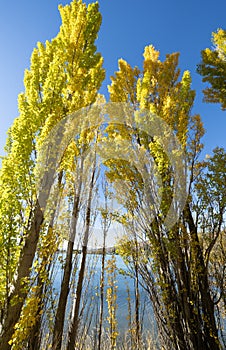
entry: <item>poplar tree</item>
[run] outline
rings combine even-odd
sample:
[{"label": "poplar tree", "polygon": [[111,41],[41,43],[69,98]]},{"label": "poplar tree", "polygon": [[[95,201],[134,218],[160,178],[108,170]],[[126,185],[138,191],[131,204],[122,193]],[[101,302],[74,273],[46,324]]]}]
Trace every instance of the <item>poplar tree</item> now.
[{"label": "poplar tree", "polygon": [[204,101],[214,103],[220,103],[222,110],[226,110],[226,30],[220,29],[216,32],[212,32],[212,41],[213,47],[201,51],[201,62],[197,68],[198,73],[202,76],[202,81],[209,84],[203,91],[204,93]]},{"label": "poplar tree", "polygon": [[[30,276],[39,240],[45,236],[48,224],[45,220],[38,198],[34,172],[39,150],[55,125],[72,113],[95,102],[100,85],[104,78],[104,71],[102,67],[103,60],[100,54],[96,52],[95,42],[101,21],[101,17],[98,8],[98,3],[87,5],[80,0],[75,0],[65,7],[59,6],[62,22],[59,33],[52,41],[48,41],[44,44],[38,43],[31,56],[30,69],[25,71],[24,78],[25,91],[19,95],[18,100],[19,114],[9,131],[6,149],[7,154],[2,161],[2,167],[0,175],[1,193],[0,205],[1,219],[1,232],[0,236],[2,249],[1,260],[0,301],[2,330],[0,339],[1,349],[7,350],[20,339],[13,336],[16,325],[24,333],[23,317],[21,317],[29,291],[31,281]],[[28,334],[22,337],[20,346],[24,349]],[[76,148],[71,146],[72,160],[76,155]],[[32,317],[32,308],[26,318]],[[52,229],[52,236],[57,234]]]},{"label": "poplar tree", "polygon": [[[191,88],[191,78],[188,71],[184,72],[181,78],[178,63],[179,53],[174,53],[166,56],[165,61],[160,61],[158,51],[152,46],[147,46],[144,51],[143,71],[139,72],[138,68],[133,68],[124,60],[119,60],[119,69],[112,78],[112,83],[109,89],[111,102],[126,102],[133,108],[133,114],[125,113],[125,119],[123,123],[114,124],[114,119],[109,128],[109,137],[117,143],[119,148],[125,139],[137,156],[139,160],[124,158],[116,161],[113,157],[105,162],[108,167],[108,178],[114,183],[117,197],[127,211],[121,216],[120,220],[128,231],[128,238],[131,233],[136,234],[139,243],[138,268],[142,279],[141,283],[145,286],[151,300],[157,324],[162,345],[167,349],[221,349],[220,338],[215,319],[215,305],[213,295],[214,288],[205,258],[205,250],[202,246],[198,223],[195,219],[193,211],[192,193],[194,182],[200,167],[197,159],[202,147],[200,140],[204,132],[200,116],[191,114],[195,93]],[[184,205],[180,209],[180,216],[175,209],[174,215],[170,215],[171,225],[167,222],[169,213],[172,207],[177,208],[179,204],[174,199],[174,189],[180,186],[183,193],[183,186],[176,181],[177,171],[171,161],[170,154],[176,155],[180,147],[184,155],[180,164],[188,169],[187,175],[188,193],[184,193]],[[157,131],[162,119],[167,126],[162,128],[162,136],[150,130],[149,125],[153,125]],[[171,130],[171,147],[167,154],[167,136]],[[175,147],[174,134],[179,141],[181,146]],[[128,243],[132,250],[130,255],[134,255],[134,245]],[[158,118],[155,125],[150,123],[154,118]],[[211,242],[214,246],[216,241],[212,238]]]}]

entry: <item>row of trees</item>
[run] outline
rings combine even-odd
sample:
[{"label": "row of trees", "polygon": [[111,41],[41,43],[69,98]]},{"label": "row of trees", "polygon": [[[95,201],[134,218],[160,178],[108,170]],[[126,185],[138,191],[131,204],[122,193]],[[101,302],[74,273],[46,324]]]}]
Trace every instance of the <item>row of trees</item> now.
[{"label": "row of trees", "polygon": [[[145,290],[152,305],[158,329],[159,343],[165,349],[221,349],[225,346],[224,319],[226,309],[225,288],[225,261],[226,155],[224,149],[216,148],[212,156],[200,162],[201,141],[204,131],[200,116],[191,114],[195,93],[191,88],[191,77],[187,70],[181,75],[178,67],[179,53],[168,54],[163,62],[159,58],[159,52],[152,46],[145,47],[143,69],[134,68],[122,59],[109,87],[110,99],[108,104],[98,92],[105,77],[102,55],[96,52],[95,42],[101,22],[101,16],[97,3],[87,5],[80,0],[73,0],[70,5],[60,8],[62,23],[59,33],[51,42],[38,43],[32,54],[30,69],[25,71],[24,82],[25,90],[18,98],[19,114],[9,131],[0,174],[0,270],[0,297],[1,349],[71,349],[79,348],[84,330],[80,319],[85,310],[84,299],[90,280],[87,276],[87,247],[95,222],[100,226],[102,221],[103,248],[102,253],[102,270],[99,293],[98,330],[94,348],[104,348],[103,325],[104,291],[106,263],[105,240],[112,220],[118,221],[126,232],[118,247],[118,252],[122,255],[135,282],[135,327],[130,348],[139,349],[143,346],[140,309],[140,287]],[[204,91],[206,102],[219,102],[225,110],[226,58],[226,31],[220,30],[213,36],[214,50],[207,49],[202,52],[202,61],[197,69],[210,86]],[[115,265],[114,260],[107,266],[109,288],[107,294],[110,329],[110,343],[112,350],[117,346],[115,277],[114,273]],[[53,295],[54,277],[59,267],[59,250],[63,247],[65,251],[61,261],[62,281],[57,294]],[[118,211],[111,211],[111,197],[116,198],[122,209]],[[98,196],[104,202],[101,207],[98,203]],[[79,247],[81,254],[75,253]]]}]

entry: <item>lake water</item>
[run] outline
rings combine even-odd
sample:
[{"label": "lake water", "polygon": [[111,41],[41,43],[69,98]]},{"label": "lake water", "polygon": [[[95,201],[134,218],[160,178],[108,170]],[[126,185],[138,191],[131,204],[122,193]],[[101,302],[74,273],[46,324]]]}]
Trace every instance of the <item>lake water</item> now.
[{"label": "lake water", "polygon": [[[120,256],[116,255],[116,281],[115,285],[117,286],[117,309],[116,313],[118,325],[118,330],[122,335],[128,328],[128,288],[130,292],[132,317],[134,314],[134,302],[135,298],[134,293],[134,279],[128,276],[126,272],[128,273],[128,269]],[[88,268],[87,279],[84,284],[83,293],[86,298],[87,304],[87,309],[96,310],[98,314],[99,304],[99,298],[98,296],[100,283],[101,265],[101,255],[88,254],[87,259],[87,264]],[[154,319],[152,309],[146,292],[140,287],[140,312],[143,328],[147,330],[153,327]],[[106,297],[107,281],[107,276],[105,272],[105,283],[104,308],[104,327],[107,328],[108,324],[107,320],[108,312]],[[57,276],[54,286],[59,292],[62,277],[62,273],[60,270]],[[91,275],[92,275],[91,281],[89,287],[86,286],[86,282]],[[109,255],[106,255],[105,267],[107,262],[113,256]],[[120,271],[125,271],[125,274],[120,273]],[[89,266],[95,266],[89,269]],[[93,324],[95,318],[93,316]]]}]

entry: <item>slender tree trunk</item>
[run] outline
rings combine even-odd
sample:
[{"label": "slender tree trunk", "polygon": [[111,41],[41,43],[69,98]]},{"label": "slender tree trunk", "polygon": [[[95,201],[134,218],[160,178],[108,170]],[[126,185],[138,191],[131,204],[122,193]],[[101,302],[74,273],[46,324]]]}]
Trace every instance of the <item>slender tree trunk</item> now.
[{"label": "slender tree trunk", "polygon": [[104,283],[105,265],[105,257],[106,253],[105,242],[105,235],[104,233],[104,238],[102,254],[101,270],[100,285],[100,304],[99,321],[98,340],[98,350],[102,349],[101,348],[102,329],[103,323],[103,315],[104,297]]},{"label": "slender tree trunk", "polygon": [[[36,292],[36,296],[37,300],[40,300],[39,305],[36,316],[36,321],[31,331],[31,333],[29,337],[29,342],[28,349],[31,350],[40,350],[42,333],[42,328],[41,330],[42,322],[42,313],[45,307],[44,291],[45,291],[46,282],[47,281],[43,280],[43,277],[39,275],[38,278],[37,283],[38,289]],[[42,268],[45,275],[48,276],[51,266],[49,262],[48,261],[49,256],[44,256],[43,260],[42,261]],[[50,225],[48,230],[52,230],[53,226],[53,220],[55,215],[55,211],[54,210],[52,221]]]},{"label": "slender tree trunk", "polygon": [[78,183],[78,188],[76,194],[75,192],[74,200],[70,230],[70,235],[69,240],[67,246],[66,258],[64,270],[63,279],[61,285],[60,295],[56,315],[54,327],[53,334],[52,350],[59,350],[61,349],[63,333],[64,324],[66,311],[66,307],[69,293],[69,288],[72,269],[73,252],[74,248],[74,242],[76,234],[76,230],[79,214],[79,209],[81,193],[82,184],[83,166],[83,157],[81,157],[81,164],[79,172]]},{"label": "slender tree trunk", "polygon": [[139,255],[138,250],[139,249],[137,239],[135,236],[135,246],[136,244],[135,250],[136,248],[135,255],[134,267],[135,269],[135,318],[136,342],[136,348],[139,349],[140,349],[140,317],[139,313],[140,309],[140,303],[139,284],[139,280],[138,263],[138,259]]},{"label": "slender tree trunk", "polygon": [[107,296],[108,310],[109,333],[110,341],[110,348],[111,350],[115,350],[116,348],[117,338],[118,334],[117,327],[118,327],[116,314],[117,306],[117,296],[116,275],[116,261],[115,254],[113,254],[111,260],[108,260],[107,268],[108,280]]},{"label": "slender tree trunk", "polygon": [[[214,312],[214,304],[210,294],[209,282],[208,281],[207,272],[201,248],[199,241],[197,232],[197,228],[194,222],[189,204],[187,204],[185,210],[185,214],[188,225],[193,242],[195,245],[195,258],[199,263],[198,280],[199,290],[201,298],[201,306],[203,315],[201,316],[203,320],[203,332],[201,331],[202,336],[197,339],[193,340],[193,345],[195,350],[219,350],[220,348]],[[197,334],[199,334],[199,329],[197,329]]]},{"label": "slender tree trunk", "polygon": [[76,296],[75,303],[73,310],[72,320],[71,324],[71,328],[69,332],[68,342],[67,346],[67,350],[74,350],[75,346],[75,343],[79,326],[79,312],[81,300],[83,283],[85,272],[87,252],[87,247],[90,227],[91,215],[91,206],[93,190],[94,186],[95,172],[96,162],[94,162],[89,191],[87,205],[85,223],[85,229],[82,250],[82,259],[79,274],[76,292]]},{"label": "slender tree trunk", "polygon": [[10,341],[14,332],[14,328],[16,324],[19,320],[22,308],[25,300],[28,293],[28,289],[23,284],[23,278],[29,277],[37,246],[39,235],[40,230],[43,220],[43,213],[39,205],[38,200],[35,207],[34,214],[30,229],[26,238],[25,243],[21,252],[17,274],[17,280],[15,284],[14,289],[10,297],[10,301],[7,314],[5,318],[3,327],[0,338],[1,350],[10,350],[11,346],[9,345],[9,341]]},{"label": "slender tree trunk", "polygon": [[102,335],[103,321],[104,301],[104,296],[105,276],[105,267],[106,247],[106,239],[108,230],[110,226],[111,221],[108,217],[108,211],[109,213],[108,206],[108,201],[107,184],[106,180],[104,177],[103,183],[104,201],[105,199],[104,205],[104,209],[102,215],[103,220],[102,224],[103,234],[103,244],[102,255],[101,266],[100,287],[100,300],[99,319],[98,340],[98,350],[102,349],[101,348],[101,341]]},{"label": "slender tree trunk", "polygon": [[75,343],[79,326],[79,314],[82,292],[83,283],[85,271],[86,262],[87,250],[87,246],[83,246],[82,249],[82,258],[81,265],[79,273],[78,284],[77,282],[76,296],[75,305],[73,311],[73,315],[70,332],[69,333],[69,337],[68,341],[67,350],[74,350],[75,348]]},{"label": "slender tree trunk", "polygon": [[62,341],[63,331],[65,316],[67,300],[69,292],[69,287],[72,268],[73,251],[74,243],[75,242],[69,241],[67,247],[66,259],[63,278],[61,285],[61,290],[58,305],[55,321],[53,334],[53,338],[52,349],[55,350],[60,350],[61,348]]},{"label": "slender tree trunk", "polygon": [[[49,253],[48,255],[44,255],[41,264],[41,268],[38,276],[37,283],[38,289],[36,293],[37,300],[40,300],[39,305],[36,316],[36,321],[31,331],[31,333],[29,337],[29,344],[28,346],[29,350],[39,350],[41,345],[41,323],[42,319],[41,315],[44,307],[45,301],[43,296],[46,282],[44,281],[42,276],[40,274],[41,272],[46,274],[47,277],[48,275],[50,267],[50,266],[48,262],[49,257]],[[53,230],[54,222],[57,212],[57,207],[59,200],[58,196],[56,196],[54,202],[53,210],[51,212],[51,216],[48,228],[48,234]],[[58,190],[60,191],[62,184],[63,172],[61,171],[58,176]]]}]

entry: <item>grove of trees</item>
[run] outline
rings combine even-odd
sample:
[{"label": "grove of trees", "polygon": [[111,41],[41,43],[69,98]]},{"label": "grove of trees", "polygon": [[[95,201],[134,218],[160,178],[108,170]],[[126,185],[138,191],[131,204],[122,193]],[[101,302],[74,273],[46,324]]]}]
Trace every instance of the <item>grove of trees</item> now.
[{"label": "grove of trees", "polygon": [[[63,21],[58,34],[52,41],[39,42],[31,55],[30,68],[24,74],[24,92],[18,96],[19,115],[10,128],[0,172],[0,350],[135,349],[217,350],[226,348],[225,318],[226,314],[226,240],[225,236],[226,186],[226,151],[221,147],[214,148],[212,155],[202,160],[201,156],[204,128],[200,115],[192,115],[195,93],[191,88],[191,75],[187,70],[181,74],[179,67],[179,53],[167,54],[162,62],[159,57],[160,53],[151,45],[145,47],[142,68],[134,67],[121,58],[118,63],[118,70],[111,78],[108,101],[98,92],[105,78],[103,58],[97,51],[95,44],[101,23],[98,2],[87,5],[81,0],[73,0],[70,5],[58,7]],[[205,102],[219,103],[226,110],[226,31],[220,28],[213,36],[213,48],[202,51],[202,60],[196,69],[208,85],[204,92]],[[114,247],[127,266],[125,273],[134,280],[134,291],[128,291],[128,331],[121,338],[117,326],[117,266],[115,256],[107,257],[106,237],[113,222],[117,222],[124,234]],[[95,254],[88,254],[89,239],[94,227],[98,227],[101,245],[98,250],[101,255],[101,272],[98,286],[92,285],[96,262]],[[143,330],[141,290],[145,293],[153,311],[158,338]],[[112,209],[112,201],[118,201],[120,210]],[[61,274],[60,285],[56,286],[56,277]],[[130,293],[134,294],[134,307],[130,299]],[[108,314],[105,321],[105,307]]]}]

